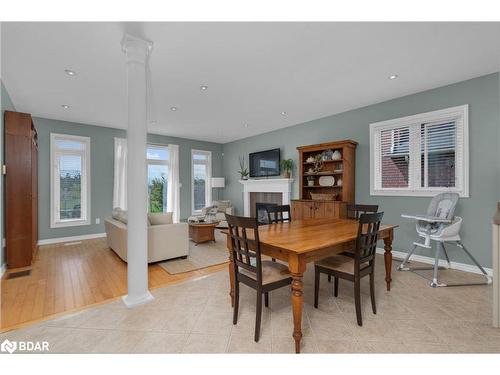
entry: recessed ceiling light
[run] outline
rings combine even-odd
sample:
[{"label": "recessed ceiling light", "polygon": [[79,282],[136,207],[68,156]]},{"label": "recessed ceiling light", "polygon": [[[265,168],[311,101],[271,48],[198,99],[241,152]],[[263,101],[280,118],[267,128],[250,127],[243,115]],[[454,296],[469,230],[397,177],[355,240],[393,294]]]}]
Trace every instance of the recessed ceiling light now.
[{"label": "recessed ceiling light", "polygon": [[203,86],[200,86],[200,88],[202,91],[206,91],[208,88],[209,87],[205,85],[201,85]]},{"label": "recessed ceiling light", "polygon": [[394,75],[390,75],[388,78],[389,80],[393,80],[398,78],[398,75],[396,74],[392,74]]},{"label": "recessed ceiling light", "polygon": [[249,126],[249,124],[244,124],[243,126],[246,128],[250,127]]},{"label": "recessed ceiling light", "polygon": [[76,76],[76,72],[72,70],[66,69],[64,71],[67,75],[72,76]]},{"label": "recessed ceiling light", "polygon": [[69,105],[65,104],[61,105],[61,107],[65,109],[69,109],[71,107]]},{"label": "recessed ceiling light", "polygon": [[177,111],[178,108],[174,106],[170,108],[172,112],[173,111]]},{"label": "recessed ceiling light", "polygon": [[286,111],[282,111],[281,114],[282,115],[284,116],[288,114],[287,113]]}]

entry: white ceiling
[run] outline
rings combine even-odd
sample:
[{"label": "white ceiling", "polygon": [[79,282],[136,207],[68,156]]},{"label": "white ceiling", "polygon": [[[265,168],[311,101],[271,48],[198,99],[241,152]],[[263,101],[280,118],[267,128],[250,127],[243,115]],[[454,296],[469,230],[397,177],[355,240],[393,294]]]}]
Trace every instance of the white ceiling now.
[{"label": "white ceiling", "polygon": [[[31,113],[35,116],[126,129],[126,91],[125,58],[119,43],[125,31],[147,38],[155,43],[151,59],[152,99],[150,132],[223,143],[390,99],[468,79],[500,70],[500,23],[77,23],[2,23],[2,78],[17,110]],[[68,77],[63,69],[74,69],[78,76]],[[393,72],[400,76],[395,80],[386,79]],[[208,90],[200,91],[200,85],[208,85]],[[61,104],[69,104],[71,109],[62,109]],[[176,112],[170,110],[171,106],[179,107]]]}]

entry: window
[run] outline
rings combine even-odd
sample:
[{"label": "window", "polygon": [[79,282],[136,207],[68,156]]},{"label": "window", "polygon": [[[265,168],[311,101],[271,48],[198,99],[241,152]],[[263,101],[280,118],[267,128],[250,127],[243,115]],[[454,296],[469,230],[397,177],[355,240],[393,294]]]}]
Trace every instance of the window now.
[{"label": "window", "polygon": [[151,213],[159,213],[167,211],[168,187],[169,165],[170,156],[168,146],[152,145],[147,145],[147,152],[148,184],[148,211]]},{"label": "window", "polygon": [[209,151],[192,150],[192,210],[193,214],[199,214],[203,208],[211,203],[211,190],[210,186],[211,170],[211,152]]},{"label": "window", "polygon": [[90,138],[77,136],[56,134],[51,134],[51,228],[70,226],[83,225],[90,225]]},{"label": "window", "polygon": [[433,196],[439,192],[448,191],[459,193],[461,197],[468,197],[468,106],[464,105],[402,118],[370,124],[370,185],[371,195]]}]

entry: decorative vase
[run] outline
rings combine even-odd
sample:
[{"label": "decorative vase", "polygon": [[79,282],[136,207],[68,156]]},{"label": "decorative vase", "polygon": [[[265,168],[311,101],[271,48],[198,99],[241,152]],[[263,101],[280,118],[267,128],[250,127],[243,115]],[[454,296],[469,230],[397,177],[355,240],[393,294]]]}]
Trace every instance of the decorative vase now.
[{"label": "decorative vase", "polygon": [[332,160],[332,157],[334,153],[331,149],[330,149],[323,151],[323,160],[326,161]]},{"label": "decorative vase", "polygon": [[288,179],[292,176],[291,175],[290,171],[285,171],[284,174],[284,178]]},{"label": "decorative vase", "polygon": [[341,178],[338,178],[337,181],[337,186],[342,186],[343,184],[343,182]]},{"label": "decorative vase", "polygon": [[308,163],[314,163],[315,160],[314,157],[311,156],[307,158],[306,161]]},{"label": "decorative vase", "polygon": [[307,182],[308,186],[314,186],[314,180],[308,180]]},{"label": "decorative vase", "polygon": [[314,173],[314,169],[313,168],[309,168],[308,171],[308,173],[312,173],[310,174]]},{"label": "decorative vase", "polygon": [[342,156],[340,152],[337,150],[335,150],[332,155],[331,161],[332,160],[341,160]]}]

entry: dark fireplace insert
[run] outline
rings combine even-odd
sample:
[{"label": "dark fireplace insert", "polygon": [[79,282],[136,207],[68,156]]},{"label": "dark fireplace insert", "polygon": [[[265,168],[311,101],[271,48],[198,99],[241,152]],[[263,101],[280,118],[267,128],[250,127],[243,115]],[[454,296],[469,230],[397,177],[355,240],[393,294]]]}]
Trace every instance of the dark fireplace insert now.
[{"label": "dark fireplace insert", "polygon": [[269,224],[268,218],[266,210],[266,207],[277,206],[277,204],[273,203],[263,203],[257,202],[256,205],[256,219],[258,224],[261,225]]}]

